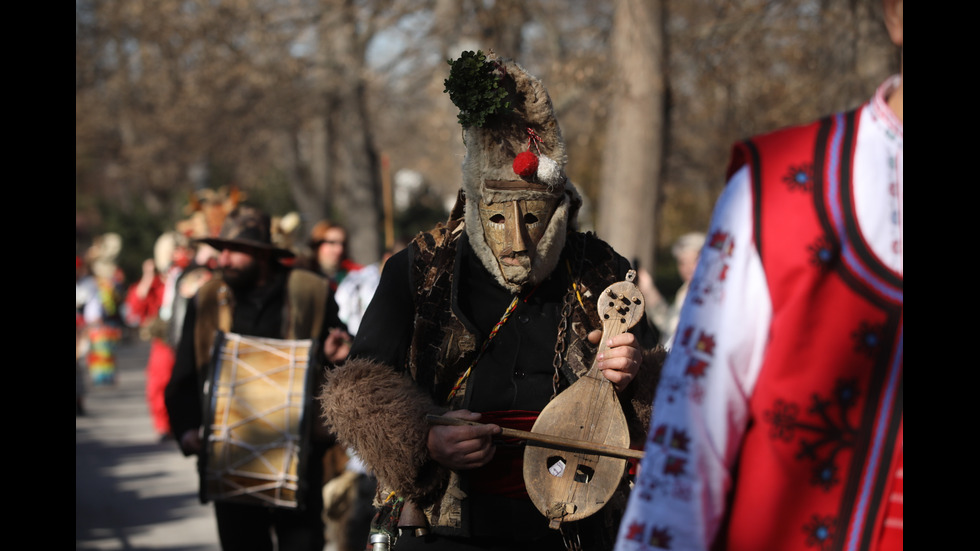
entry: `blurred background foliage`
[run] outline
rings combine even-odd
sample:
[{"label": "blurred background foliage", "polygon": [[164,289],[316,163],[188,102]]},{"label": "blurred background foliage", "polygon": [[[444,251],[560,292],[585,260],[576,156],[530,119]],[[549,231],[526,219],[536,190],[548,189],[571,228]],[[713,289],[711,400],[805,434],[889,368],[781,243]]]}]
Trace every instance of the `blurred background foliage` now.
[{"label": "blurred background foliage", "polygon": [[463,147],[456,112],[443,88],[449,65],[463,50],[491,51],[517,60],[546,84],[554,102],[569,151],[568,174],[587,200],[581,223],[652,271],[665,292],[679,285],[668,248],[677,235],[706,228],[715,199],[721,190],[730,147],[737,139],[859,105],[887,75],[898,72],[900,58],[884,32],[878,0],[157,0],[150,2],[76,0],[76,254],[81,254],[97,235],[113,230],[125,239],[119,262],[129,278],[135,279],[157,236],[187,217],[194,193],[235,187],[274,215],[298,212],[304,232],[319,219],[330,218],[349,227],[352,257],[363,263],[376,261],[386,247],[444,219],[458,189]]}]

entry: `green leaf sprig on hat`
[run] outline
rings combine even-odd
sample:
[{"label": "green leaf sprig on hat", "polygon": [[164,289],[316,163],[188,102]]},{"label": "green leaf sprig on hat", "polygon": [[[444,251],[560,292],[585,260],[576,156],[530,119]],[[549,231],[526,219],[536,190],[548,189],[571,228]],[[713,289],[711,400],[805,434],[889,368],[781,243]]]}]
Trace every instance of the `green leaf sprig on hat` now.
[{"label": "green leaf sprig on hat", "polygon": [[464,127],[482,127],[489,117],[503,110],[510,108],[510,103],[506,101],[507,93],[500,85],[495,63],[487,60],[482,51],[464,51],[458,60],[446,60],[451,67],[450,76],[444,81],[445,87],[444,92],[448,92],[452,102],[459,108],[458,121]]}]

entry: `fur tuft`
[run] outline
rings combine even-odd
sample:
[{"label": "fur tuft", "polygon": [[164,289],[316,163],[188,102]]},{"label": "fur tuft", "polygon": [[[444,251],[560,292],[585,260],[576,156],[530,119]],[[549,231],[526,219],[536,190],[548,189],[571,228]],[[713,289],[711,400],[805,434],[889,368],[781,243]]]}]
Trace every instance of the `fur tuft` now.
[{"label": "fur tuft", "polygon": [[[352,359],[328,373],[326,381],[317,397],[321,407],[321,419],[343,445],[353,448],[378,479],[381,487],[422,504],[430,503],[440,492],[448,481],[449,472],[430,459],[426,445],[428,430],[425,416],[430,413],[443,413],[424,392],[420,390],[405,373],[395,373],[390,366],[366,359]],[[352,420],[353,422],[333,425],[330,420],[335,418]]]}]

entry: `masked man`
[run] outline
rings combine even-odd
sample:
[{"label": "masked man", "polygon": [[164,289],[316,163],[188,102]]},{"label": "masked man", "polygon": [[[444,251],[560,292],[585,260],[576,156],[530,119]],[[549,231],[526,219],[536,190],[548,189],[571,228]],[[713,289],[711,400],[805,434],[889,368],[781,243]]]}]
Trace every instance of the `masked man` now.
[{"label": "masked man", "polygon": [[[378,289],[362,321],[348,360],[330,375],[320,394],[322,412],[341,442],[351,445],[379,478],[378,515],[372,532],[393,535],[396,549],[566,549],[566,539],[587,549],[610,549],[629,485],[625,468],[616,494],[596,515],[554,529],[530,499],[522,475],[523,443],[500,439],[501,427],[530,431],[539,413],[590,368],[594,361],[614,387],[636,447],[641,445],[664,352],[645,322],[609,338],[604,353],[597,358],[596,346],[602,334],[596,301],[609,285],[625,280],[630,264],[595,235],[575,231],[581,197],[565,176],[566,152],[550,99],[543,85],[515,62],[467,52],[455,62],[446,86],[456,106],[465,105],[480,88],[501,90],[497,105],[460,107],[466,147],[461,193],[447,223],[421,235],[387,262]],[[426,414],[439,414],[479,423],[456,427],[427,423]]]}]

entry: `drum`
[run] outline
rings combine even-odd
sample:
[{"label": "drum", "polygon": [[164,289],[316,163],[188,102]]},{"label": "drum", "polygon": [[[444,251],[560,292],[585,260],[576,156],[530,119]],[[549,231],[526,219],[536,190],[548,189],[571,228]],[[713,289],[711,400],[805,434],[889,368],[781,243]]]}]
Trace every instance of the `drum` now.
[{"label": "drum", "polygon": [[311,425],[316,416],[304,411],[313,391],[313,370],[309,369],[315,350],[312,340],[283,340],[251,337],[219,331],[215,339],[205,395],[208,401],[205,422],[205,447],[202,459],[202,501],[230,501],[296,509],[301,507],[304,485],[300,475],[305,471]]}]

